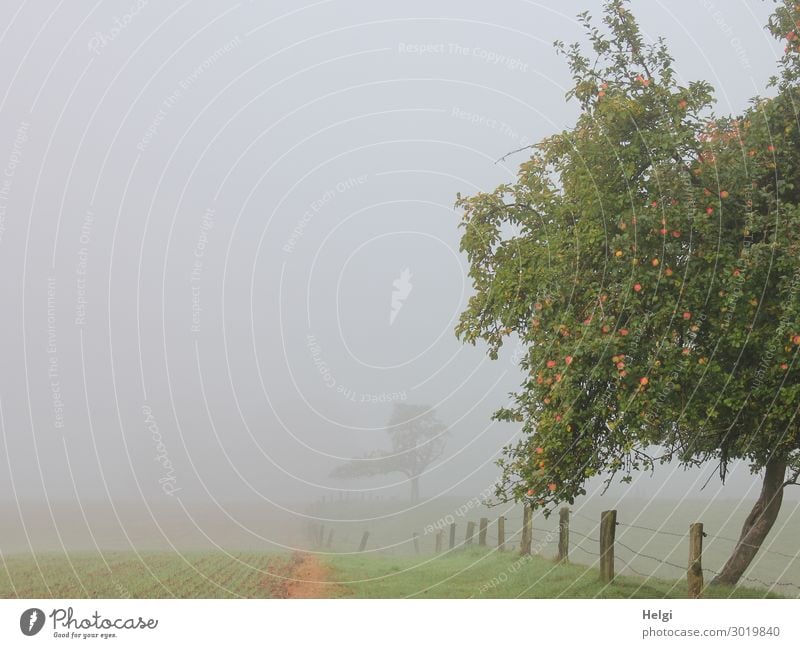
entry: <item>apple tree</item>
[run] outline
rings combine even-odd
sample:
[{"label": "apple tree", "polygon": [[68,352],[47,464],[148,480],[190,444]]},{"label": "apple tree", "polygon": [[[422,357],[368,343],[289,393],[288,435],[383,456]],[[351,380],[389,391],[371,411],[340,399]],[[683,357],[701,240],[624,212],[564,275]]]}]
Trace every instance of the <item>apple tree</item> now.
[{"label": "apple tree", "polygon": [[743,461],[762,478],[762,491],[744,525],[740,540],[716,582],[737,583],[775,522],[784,489],[800,478],[800,367],[800,148],[798,76],[800,5],[779,1],[767,28],[787,45],[772,85],[775,96],[756,99],[736,117],[713,114],[713,88],[703,80],[680,84],[664,40],[647,44],[625,0],[612,0],[604,4],[601,26],[587,13],[581,15],[590,49],[556,43],[566,58],[575,83],[566,97],[581,108],[575,125],[533,145],[514,182],[456,201],[463,212],[461,249],[467,255],[474,292],[456,328],[460,340],[485,343],[491,358],[513,337],[523,350],[519,364],[525,378],[509,404],[495,413],[495,419],[522,423],[519,441],[504,449],[497,495],[501,501],[525,501],[549,514],[556,505],[586,494],[585,483],[593,476],[630,481],[633,472],[673,461],[687,467],[714,462],[723,481],[732,462]]}]

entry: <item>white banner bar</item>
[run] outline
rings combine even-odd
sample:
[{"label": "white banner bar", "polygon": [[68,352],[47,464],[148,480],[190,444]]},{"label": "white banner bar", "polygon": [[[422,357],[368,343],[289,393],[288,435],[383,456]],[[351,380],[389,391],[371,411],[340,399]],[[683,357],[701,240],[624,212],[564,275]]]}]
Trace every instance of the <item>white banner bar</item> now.
[{"label": "white banner bar", "polygon": [[690,646],[800,646],[800,607],[797,600],[339,600],[323,600],[0,600],[0,647],[47,645],[96,645],[166,647],[197,645],[251,646],[290,645],[331,648],[435,646],[439,642],[466,647],[481,646],[506,648],[511,645],[580,645],[582,641],[600,647],[623,648],[629,646],[680,644]]}]

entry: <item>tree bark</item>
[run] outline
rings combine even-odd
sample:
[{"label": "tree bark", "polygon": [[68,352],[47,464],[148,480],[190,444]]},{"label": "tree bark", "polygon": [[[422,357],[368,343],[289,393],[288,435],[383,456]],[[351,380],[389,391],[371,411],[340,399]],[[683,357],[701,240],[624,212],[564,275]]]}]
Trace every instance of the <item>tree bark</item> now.
[{"label": "tree bark", "polygon": [[415,475],[410,478],[411,486],[411,503],[418,503],[419,499],[419,476]]},{"label": "tree bark", "polygon": [[720,573],[712,580],[712,585],[736,585],[753,560],[777,518],[782,501],[787,464],[784,460],[772,459],[766,465],[760,496],[745,521],[738,541],[730,557]]}]

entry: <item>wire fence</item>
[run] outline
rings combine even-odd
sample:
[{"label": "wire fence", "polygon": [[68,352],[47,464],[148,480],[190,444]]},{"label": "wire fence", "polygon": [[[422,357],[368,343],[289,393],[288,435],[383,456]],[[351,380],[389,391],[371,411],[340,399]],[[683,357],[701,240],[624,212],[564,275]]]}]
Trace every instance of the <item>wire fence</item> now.
[{"label": "wire fence", "polygon": [[[569,553],[574,549],[599,562],[604,558],[603,545],[598,533],[600,521],[578,512],[570,512],[570,516],[593,523],[593,529],[586,533],[568,525],[565,530],[560,523],[556,528],[544,528],[530,524],[526,537],[525,516],[502,516],[503,524],[501,532],[497,519],[482,518],[482,524],[472,521],[460,520],[457,539],[455,524],[436,524],[436,552],[444,553],[475,545],[489,546],[496,542],[507,550],[519,548],[524,554],[523,546],[527,543],[529,554],[533,536],[538,537],[535,553],[540,554],[545,545],[558,540]],[[623,556],[616,552],[613,558],[622,564],[623,570],[646,579],[655,578],[661,566],[687,572],[688,563],[680,564],[669,558],[685,544],[674,540],[688,541],[690,533],[616,521],[615,526],[623,529],[622,538],[613,537],[613,546],[622,550]],[[368,532],[360,538],[347,537],[335,547],[337,551],[382,551],[412,546],[417,554],[422,552],[421,542],[430,543],[429,535],[411,534],[395,543],[386,543],[367,548]],[[645,548],[657,537],[670,538],[671,548],[663,557],[634,546],[625,534],[627,530],[650,534],[652,538],[643,543]],[[800,585],[784,578],[771,581],[747,574],[740,578],[738,586],[742,583],[757,585],[771,591],[780,588],[800,593]],[[784,576],[789,566],[800,559],[800,549],[795,555],[767,547],[759,547],[758,556],[773,556],[787,561],[780,576]],[[730,543],[736,546],[740,540],[703,531],[703,538]],[[716,577],[722,573],[703,564],[701,572]],[[325,536],[321,530],[316,535],[318,547]],[[652,563],[654,568],[648,573],[642,565]],[[464,521],[470,525],[465,534]],[[327,541],[330,549],[331,537]],[[566,531],[566,538],[560,535]]]},{"label": "wire fence", "polygon": [[[686,565],[681,565],[660,557],[636,550],[620,540],[615,538],[615,545],[623,548],[638,558],[649,560],[661,565],[665,565],[682,570],[688,569]],[[688,539],[688,534],[675,531],[621,522],[616,522],[619,527],[648,532],[657,535],[683,539]],[[749,575],[744,575],[739,580],[760,585],[770,590],[779,587],[800,591],[800,585],[790,581],[779,580],[771,582]],[[791,562],[800,560],[800,551],[796,554],[790,554],[767,547],[759,547],[759,555],[772,555],[787,559]],[[703,537],[713,540],[719,540],[737,545],[740,541],[726,536],[718,535],[704,531]],[[643,573],[634,568],[630,562],[620,558],[627,569],[640,576],[654,577],[654,572],[650,574]],[[572,515],[596,524],[596,520],[575,511]],[[721,572],[704,565],[703,571],[717,577]],[[599,557],[602,554],[589,551],[579,545],[575,545],[575,547],[589,554]],[[586,535],[578,533],[581,537],[588,538],[599,543],[599,540]],[[571,529],[570,534],[578,532]]]}]

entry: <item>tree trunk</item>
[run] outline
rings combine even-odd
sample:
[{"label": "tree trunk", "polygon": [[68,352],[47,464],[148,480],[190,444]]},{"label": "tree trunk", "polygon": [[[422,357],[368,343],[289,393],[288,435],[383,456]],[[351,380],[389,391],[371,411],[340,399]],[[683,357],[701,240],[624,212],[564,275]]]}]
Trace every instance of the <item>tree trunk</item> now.
[{"label": "tree trunk", "polygon": [[411,486],[411,503],[418,503],[419,499],[419,476],[415,475],[410,478]]},{"label": "tree trunk", "polygon": [[775,522],[782,502],[785,474],[787,466],[785,461],[774,459],[767,462],[760,495],[744,524],[738,541],[731,555],[719,575],[712,581],[712,585],[735,585],[749,566]]}]

